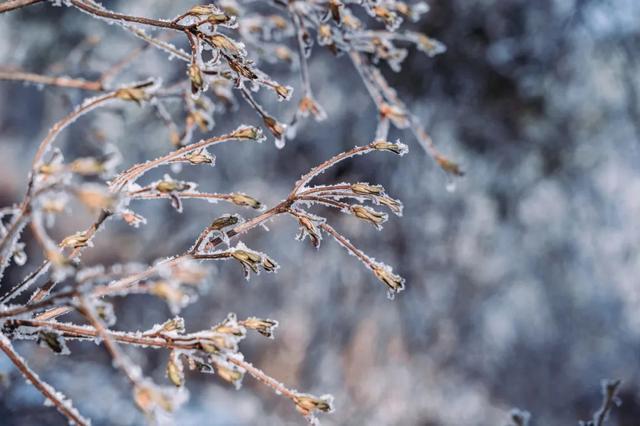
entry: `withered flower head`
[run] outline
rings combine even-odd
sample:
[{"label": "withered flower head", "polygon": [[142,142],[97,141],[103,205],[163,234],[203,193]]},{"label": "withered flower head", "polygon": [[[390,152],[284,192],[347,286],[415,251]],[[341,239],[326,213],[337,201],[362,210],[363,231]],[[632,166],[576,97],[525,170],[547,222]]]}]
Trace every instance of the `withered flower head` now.
[{"label": "withered flower head", "polygon": [[316,397],[312,395],[304,394],[299,394],[293,399],[299,412],[305,416],[312,414],[316,411],[319,411],[327,413],[333,411],[333,397],[329,395],[324,395],[320,397]]},{"label": "withered flower head", "polygon": [[226,51],[233,55],[237,55],[243,53],[243,48],[235,42],[229,38],[219,33],[209,35],[206,39],[209,44],[213,47],[217,49]]},{"label": "withered flower head", "polygon": [[237,205],[246,207],[250,207],[254,209],[260,209],[264,206],[259,201],[245,194],[239,193],[232,194],[230,199],[233,203]]},{"label": "withered flower head", "polygon": [[356,194],[365,195],[379,195],[384,193],[384,188],[379,185],[371,185],[364,183],[355,183],[357,184],[352,184],[350,188],[352,192]]},{"label": "withered flower head", "polygon": [[387,215],[383,213],[374,210],[365,206],[359,205],[351,205],[351,210],[356,217],[362,220],[369,222],[378,228],[387,220]]},{"label": "withered flower head", "polygon": [[392,143],[387,141],[381,140],[377,140],[379,141],[375,141],[370,145],[373,149],[381,151],[386,151],[394,153],[401,156],[408,152],[408,147],[405,145],[398,142],[396,143]]},{"label": "withered flower head", "polygon": [[274,320],[268,319],[262,319],[254,317],[250,317],[245,320],[240,322],[241,325],[245,327],[256,331],[266,337],[272,338],[274,329],[278,326],[278,322]]}]

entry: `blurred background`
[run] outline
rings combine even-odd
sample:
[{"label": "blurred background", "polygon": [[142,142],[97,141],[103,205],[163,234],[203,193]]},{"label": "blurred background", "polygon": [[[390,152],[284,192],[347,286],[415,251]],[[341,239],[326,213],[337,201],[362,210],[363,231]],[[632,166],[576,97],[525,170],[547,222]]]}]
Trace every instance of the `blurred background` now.
[{"label": "blurred background", "polygon": [[[410,147],[410,155],[401,158],[381,154],[359,157],[328,171],[318,182],[363,181],[382,184],[405,204],[404,218],[391,218],[381,233],[352,218],[317,209],[366,253],[391,265],[407,279],[407,289],[391,302],[374,276],[328,237],[318,250],[294,240],[298,225],[285,217],[243,237],[249,247],[266,252],[282,265],[278,274],[262,274],[246,282],[236,263],[214,264],[206,293],[182,312],[189,330],[205,329],[232,312],[280,320],[274,341],[251,335],[240,346],[247,359],[291,387],[317,394],[330,393],[336,397],[336,413],[321,417],[326,425],[508,425],[513,406],[530,411],[533,425],[570,425],[590,418],[601,402],[600,380],[622,378],[621,406],[613,410],[609,425],[640,425],[640,150],[640,3],[635,0],[430,0],[431,11],[412,27],[444,42],[448,52],[431,59],[413,50],[399,73],[381,68],[429,131],[440,150],[461,163],[467,175],[447,191],[447,179],[408,132],[391,132]],[[199,181],[199,189],[214,192],[245,191],[271,206],[286,196],[300,174],[337,152],[372,141],[377,114],[347,57],[334,58],[326,49],[315,47],[311,64],[312,87],[329,115],[324,123],[307,122],[282,151],[275,148],[272,139],[261,145],[228,145],[211,150],[218,158],[217,167],[187,167],[176,177]],[[68,8],[40,4],[0,16],[0,65],[43,74],[92,78],[143,43],[120,29]],[[143,416],[134,408],[128,383],[113,367],[103,347],[71,341],[72,357],[57,357],[30,341],[15,345],[42,377],[74,400],[79,410],[99,425],[143,424]],[[90,94],[74,90],[1,81],[0,92],[0,207],[21,201],[34,150],[50,126]],[[181,215],[164,200],[132,204],[149,222],[138,230],[112,220],[82,258],[85,265],[152,260],[183,251],[213,218],[227,212],[252,213],[224,204],[187,202]],[[302,423],[291,404],[248,377],[238,392],[214,376],[188,374],[189,401],[176,415],[176,425],[272,425]],[[170,150],[168,132],[151,109],[132,104],[93,111],[61,134],[60,144],[67,159],[91,154],[106,143],[114,143],[124,156],[123,167]],[[65,423],[19,375],[6,358],[0,356],[0,370],[4,378],[0,395],[0,423],[10,425],[57,425]],[[114,300],[119,330],[146,329],[172,315],[164,303],[144,295]],[[157,75],[170,82],[184,77],[184,65],[149,48],[117,79],[120,83]],[[194,5],[194,1],[105,1],[109,8],[149,17],[172,17]],[[157,382],[163,383],[167,352],[126,348],[127,353]],[[51,235],[59,239],[90,224],[94,217],[80,208],[60,218]],[[257,116],[243,106],[236,113],[216,115],[215,135],[245,124],[260,124]],[[4,291],[42,261],[41,253],[28,251],[28,265],[10,269],[1,283]],[[298,88],[300,77],[281,66],[264,64],[274,78]],[[258,96],[278,117],[289,118],[296,103],[271,103],[272,95]],[[168,170],[143,178],[150,183]]]}]

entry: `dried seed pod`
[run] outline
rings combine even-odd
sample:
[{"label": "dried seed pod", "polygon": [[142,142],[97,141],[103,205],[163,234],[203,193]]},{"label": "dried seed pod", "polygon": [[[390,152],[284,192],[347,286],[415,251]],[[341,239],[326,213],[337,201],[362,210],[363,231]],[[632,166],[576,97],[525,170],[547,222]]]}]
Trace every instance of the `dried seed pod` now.
[{"label": "dried seed pod", "polygon": [[397,293],[403,290],[405,281],[403,278],[393,273],[390,268],[384,265],[377,265],[373,267],[373,271],[376,277],[381,281],[389,288],[390,294]]},{"label": "dried seed pod", "polygon": [[278,95],[279,96],[278,100],[282,101],[284,100],[288,100],[290,99],[293,92],[293,89],[289,86],[278,85],[280,84],[276,85],[274,89]]},{"label": "dried seed pod", "polygon": [[279,267],[279,265],[273,261],[273,260],[266,256],[263,256],[262,261],[262,268],[267,272],[275,272]]},{"label": "dried seed pod", "polygon": [[42,330],[38,334],[38,343],[51,349],[54,353],[59,354],[63,354],[66,352],[68,355],[68,350],[65,342],[63,337],[59,333],[51,331]]},{"label": "dried seed pod", "polygon": [[148,100],[150,97],[148,93],[144,89],[140,87],[127,87],[118,89],[115,93],[115,97],[122,100],[128,101],[132,101],[140,105],[144,101]]},{"label": "dried seed pod", "polygon": [[464,172],[457,163],[450,160],[442,154],[437,153],[434,158],[438,164],[444,171],[448,173],[459,177],[464,176]]},{"label": "dried seed pod", "polygon": [[87,233],[83,232],[78,232],[63,239],[60,244],[60,247],[71,247],[75,249],[85,247],[89,244],[90,237]]},{"label": "dried seed pod", "polygon": [[231,335],[238,337],[241,337],[245,335],[244,331],[238,322],[235,313],[229,313],[226,319],[221,323],[213,327],[212,329],[214,332]]},{"label": "dried seed pod", "polygon": [[319,229],[314,220],[307,216],[298,213],[295,217],[297,218],[300,225],[300,233],[297,237],[297,239],[302,240],[306,236],[308,236],[311,242],[314,247],[318,248],[322,239],[322,236]]},{"label": "dried seed pod", "polygon": [[394,143],[382,140],[377,140],[379,141],[375,141],[370,145],[373,149],[381,151],[386,151],[394,153],[401,156],[408,152],[408,147],[403,144],[398,142]]},{"label": "dried seed pod", "polygon": [[323,108],[313,99],[308,96],[304,96],[301,100],[298,107],[298,110],[303,117],[307,117],[310,113],[313,115],[316,121],[322,121],[326,119],[327,115]]},{"label": "dried seed pod", "polygon": [[261,129],[257,127],[249,126],[242,126],[231,133],[231,137],[238,139],[242,139],[261,140],[263,137]]},{"label": "dried seed pod", "polygon": [[245,271],[245,276],[248,277],[249,275],[249,269],[253,271],[254,273],[258,273],[258,266],[262,260],[261,256],[253,252],[240,249],[237,249],[231,252],[231,256],[235,259],[239,261],[243,267]]},{"label": "dried seed pod", "polygon": [[200,68],[197,64],[193,63],[188,67],[187,74],[191,83],[191,90],[194,95],[199,93],[203,90],[204,86],[204,79]]},{"label": "dried seed pod", "polygon": [[70,164],[69,168],[71,172],[81,175],[85,176],[89,176],[100,175],[106,171],[105,164],[97,159],[92,157],[88,157],[84,158],[79,158],[75,160]]},{"label": "dried seed pod", "polygon": [[160,326],[160,331],[167,332],[171,332],[175,331],[179,333],[183,333],[185,329],[184,319],[180,317],[175,317],[168,320]]},{"label": "dried seed pod", "polygon": [[260,209],[264,206],[259,201],[245,194],[239,193],[232,194],[230,199],[233,203],[237,205],[246,207],[250,207],[254,209]]},{"label": "dried seed pod", "polygon": [[365,206],[359,205],[354,205],[350,207],[353,214],[358,218],[373,224],[376,228],[380,229],[382,224],[387,220],[387,215],[383,213],[374,210]]},{"label": "dried seed pod", "polygon": [[194,151],[188,154],[184,157],[188,162],[194,165],[205,164],[209,164],[214,165],[215,161],[215,157],[209,154],[205,149]]},{"label": "dried seed pod", "polygon": [[379,195],[384,193],[384,188],[379,185],[371,185],[364,183],[355,183],[357,184],[352,184],[350,188],[352,192],[356,194],[363,195]]},{"label": "dried seed pod", "polygon": [[295,404],[298,411],[305,416],[309,416],[315,412],[319,411],[327,413],[333,411],[333,397],[330,395],[324,395],[320,397],[316,397],[312,395],[304,394],[297,394],[294,399]]},{"label": "dried seed pod", "polygon": [[223,215],[213,221],[209,227],[210,230],[218,231],[230,226],[236,225],[240,221],[240,217],[237,215]]},{"label": "dried seed pod", "polygon": [[394,214],[398,215],[402,215],[403,207],[402,203],[399,201],[394,199],[387,196],[379,196],[381,197],[377,197],[377,201],[381,204],[384,205],[390,209]]},{"label": "dried seed pod", "polygon": [[172,351],[169,357],[167,365],[166,372],[168,378],[176,387],[180,387],[184,385],[185,379],[184,372],[184,368],[182,363],[180,359],[180,355],[176,352]]},{"label": "dried seed pod", "polygon": [[241,325],[249,329],[254,330],[268,338],[273,338],[273,333],[274,329],[278,326],[278,322],[274,320],[268,319],[262,319],[254,317],[250,317],[240,322]]},{"label": "dried seed pod", "polygon": [[228,382],[232,384],[238,389],[244,376],[244,371],[240,371],[239,369],[227,367],[217,363],[216,370],[217,374],[223,379]]},{"label": "dried seed pod", "polygon": [[286,130],[286,125],[279,122],[274,118],[270,116],[266,115],[263,118],[264,123],[276,139],[282,139]]}]

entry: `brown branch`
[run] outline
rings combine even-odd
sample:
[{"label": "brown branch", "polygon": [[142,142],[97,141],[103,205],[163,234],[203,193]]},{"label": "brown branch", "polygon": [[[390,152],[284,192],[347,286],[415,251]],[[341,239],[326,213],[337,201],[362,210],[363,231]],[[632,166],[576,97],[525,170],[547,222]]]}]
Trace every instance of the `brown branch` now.
[{"label": "brown branch", "polygon": [[105,90],[104,89],[101,82],[97,81],[89,81],[82,79],[77,79],[65,77],[55,77],[15,70],[0,70],[0,80],[19,81],[69,88],[74,88],[83,90],[100,92]]},{"label": "brown branch", "polygon": [[70,423],[75,423],[76,425],[85,426],[90,424],[89,421],[82,417],[72,405],[69,400],[63,397],[51,386],[40,379],[36,373],[32,371],[25,361],[13,348],[10,341],[4,335],[0,335],[0,350],[2,350],[25,378],[29,382],[48,400],[56,407],[56,409],[68,419]]},{"label": "brown branch", "polygon": [[1,4],[0,5],[0,13],[4,13],[10,11],[27,6],[44,1],[42,0],[8,0]]}]

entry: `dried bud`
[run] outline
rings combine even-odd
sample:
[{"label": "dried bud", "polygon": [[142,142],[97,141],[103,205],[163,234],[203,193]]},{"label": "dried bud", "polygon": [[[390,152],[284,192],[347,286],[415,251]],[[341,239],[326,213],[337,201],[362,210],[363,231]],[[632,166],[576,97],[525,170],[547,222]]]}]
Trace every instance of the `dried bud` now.
[{"label": "dried bud", "polygon": [[287,100],[289,100],[292,94],[293,90],[291,87],[287,86],[279,85],[280,84],[276,85],[274,89],[278,95],[280,101]]},{"label": "dried bud", "polygon": [[250,207],[254,209],[260,209],[264,206],[259,201],[247,195],[240,193],[231,194],[230,201],[237,205],[246,207]]},{"label": "dried bud", "polygon": [[81,175],[87,176],[98,175],[106,171],[104,163],[103,163],[92,157],[86,158],[79,158],[75,160],[70,164],[70,168],[71,172]]},{"label": "dried bud", "polygon": [[266,256],[265,255],[262,259],[262,268],[267,272],[274,272],[278,269],[279,265],[273,261],[273,260]]},{"label": "dried bud", "polygon": [[215,157],[211,155],[204,149],[189,153],[189,154],[185,155],[185,159],[189,162],[194,165],[203,164],[209,164],[213,165],[215,161]]},{"label": "dried bud", "polygon": [[62,354],[66,351],[68,353],[63,337],[59,334],[55,332],[42,330],[38,334],[38,341],[41,345],[46,346],[50,349],[57,354]]},{"label": "dried bud", "polygon": [[160,329],[164,332],[171,332],[175,331],[179,333],[184,332],[185,328],[184,319],[180,317],[174,317],[161,325]]},{"label": "dried bud", "polygon": [[282,61],[289,62],[289,63],[293,61],[293,56],[292,52],[288,47],[284,46],[278,46],[274,51],[275,55],[278,59]]},{"label": "dried bud", "polygon": [[42,164],[38,169],[38,173],[44,175],[50,176],[59,172],[63,169],[62,164],[51,163],[49,164]]},{"label": "dried bud", "polygon": [[204,85],[204,81],[202,73],[200,69],[197,64],[193,63],[188,67],[187,74],[190,80],[191,84],[191,88],[192,94],[199,93],[203,89]]},{"label": "dried bud", "polygon": [[374,16],[384,22],[388,30],[394,31],[399,25],[401,21],[397,14],[382,6],[375,5],[371,9]]},{"label": "dried bud", "polygon": [[[217,325],[212,328],[213,331],[218,333],[231,335],[235,336],[240,337],[245,335],[244,330],[239,326],[235,313],[230,313],[225,320],[221,323]],[[226,346],[225,344],[220,346]]]},{"label": "dried bud", "polygon": [[209,227],[210,230],[218,231],[230,226],[236,225],[240,221],[239,216],[235,215],[224,215],[214,220]]},{"label": "dried bud", "polygon": [[230,383],[234,384],[234,386],[239,387],[241,381],[243,380],[244,372],[238,369],[234,368],[230,368],[217,364],[217,368],[216,370],[219,376],[226,381]]},{"label": "dried bud", "polygon": [[187,117],[187,121],[190,126],[196,124],[201,131],[205,132],[211,128],[213,124],[213,122],[211,118],[205,114],[196,110],[192,110],[194,111],[190,111]]},{"label": "dried bud", "polygon": [[155,190],[161,193],[168,194],[168,193],[179,192],[187,190],[192,187],[188,183],[172,180],[165,177],[165,179],[156,183],[155,186]]},{"label": "dried bud", "polygon": [[300,113],[303,117],[307,117],[310,113],[313,115],[316,121],[321,121],[325,120],[327,116],[324,110],[315,100],[308,96],[304,96],[301,100],[299,104],[298,109]]},{"label": "dried bud", "polygon": [[254,317],[250,317],[245,320],[240,322],[241,325],[249,329],[254,330],[268,338],[272,338],[274,329],[278,326],[278,322],[274,320],[268,319],[261,319]]},{"label": "dried bud", "polygon": [[149,414],[156,410],[158,407],[167,412],[171,412],[175,408],[170,396],[151,386],[145,386],[143,385],[134,387],[134,400],[139,409],[145,413]]},{"label": "dried bud", "polygon": [[439,153],[435,155],[435,159],[439,166],[446,172],[453,175],[458,176],[464,176],[464,173],[457,163],[453,162],[443,155]]},{"label": "dried bud", "polygon": [[244,139],[259,140],[263,138],[262,132],[259,128],[251,126],[244,126],[235,130],[231,135],[231,137],[239,139]]},{"label": "dried bud", "polygon": [[320,45],[328,45],[333,43],[331,26],[327,24],[323,24],[318,27],[317,31],[318,37],[318,41]]},{"label": "dried bud", "polygon": [[351,208],[352,213],[358,218],[371,223],[379,229],[380,229],[382,224],[387,220],[387,215],[383,213],[374,210],[365,206],[359,205],[352,205]]},{"label": "dried bud", "polygon": [[305,235],[308,235],[313,246],[317,248],[320,246],[320,242],[322,238],[319,230],[313,220],[306,216],[300,215],[296,216],[301,227],[301,232],[298,236],[298,239],[303,239]]},{"label": "dried bud", "polygon": [[231,256],[240,262],[243,267],[245,271],[245,276],[249,277],[248,276],[248,269],[251,269],[254,273],[258,273],[258,266],[262,260],[261,256],[256,253],[240,249],[237,249],[231,252]]},{"label": "dried bud", "polygon": [[137,228],[142,224],[146,224],[146,219],[142,216],[130,210],[127,209],[120,211],[120,217],[129,225]]},{"label": "dried bud", "polygon": [[317,411],[319,411],[327,413],[333,411],[333,397],[329,395],[325,395],[318,397],[306,394],[300,394],[295,396],[294,401],[299,412],[305,416],[310,415]]},{"label": "dried bud", "polygon": [[255,73],[250,67],[246,65],[230,59],[227,63],[231,69],[241,76],[251,80],[257,79],[259,77]]},{"label": "dried bud", "polygon": [[75,249],[81,248],[87,246],[89,242],[90,236],[83,232],[78,232],[63,239],[61,243],[60,242],[60,247],[71,247]]},{"label": "dried bud", "polygon": [[401,202],[392,198],[386,196],[382,196],[377,198],[378,202],[388,207],[391,211],[397,215],[402,215],[403,206]]},{"label": "dried bud", "polygon": [[332,18],[335,22],[339,24],[341,21],[341,9],[343,6],[342,2],[339,0],[329,0],[329,8]]},{"label": "dried bud", "polygon": [[207,37],[206,39],[209,44],[216,49],[223,50],[233,55],[235,55],[243,53],[244,49],[233,41],[227,37],[221,34],[217,33]]},{"label": "dried bud", "polygon": [[139,87],[128,87],[118,89],[115,93],[115,97],[122,100],[136,102],[139,106],[143,100],[144,101],[149,100],[149,96],[143,88]]},{"label": "dried bud", "polygon": [[407,128],[410,124],[409,118],[405,109],[397,105],[393,105],[386,103],[382,103],[379,108],[380,115],[384,118],[390,119],[396,127],[401,128]]},{"label": "dried bud", "polygon": [[365,195],[381,195],[384,191],[384,187],[377,185],[371,185],[364,183],[358,183],[350,185],[351,191],[356,194]]},{"label": "dried bud", "polygon": [[377,265],[373,267],[373,271],[377,278],[384,283],[388,287],[391,294],[401,292],[404,288],[404,284],[405,280],[401,277],[393,273],[388,267],[381,265]]},{"label": "dried bud", "polygon": [[114,207],[117,200],[115,196],[101,187],[92,185],[82,187],[76,190],[75,194],[81,203],[91,210],[113,210]]},{"label": "dried bud", "polygon": [[419,33],[414,34],[416,44],[419,50],[423,51],[425,53],[430,57],[432,57],[445,52],[447,47],[442,43],[423,34]]},{"label": "dried bud", "polygon": [[270,116],[265,115],[263,118],[264,123],[277,140],[283,137],[286,127],[284,124],[278,122],[277,120]]},{"label": "dried bud", "polygon": [[176,352],[172,352],[169,357],[167,365],[166,372],[167,376],[172,383],[177,387],[183,386],[185,379],[183,365],[178,354]]},{"label": "dried bud", "polygon": [[381,151],[386,151],[394,153],[401,156],[407,153],[408,149],[406,145],[399,143],[392,143],[387,141],[381,140],[377,140],[379,141],[375,141],[370,145],[373,149]]}]

